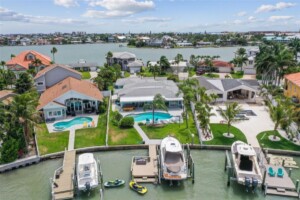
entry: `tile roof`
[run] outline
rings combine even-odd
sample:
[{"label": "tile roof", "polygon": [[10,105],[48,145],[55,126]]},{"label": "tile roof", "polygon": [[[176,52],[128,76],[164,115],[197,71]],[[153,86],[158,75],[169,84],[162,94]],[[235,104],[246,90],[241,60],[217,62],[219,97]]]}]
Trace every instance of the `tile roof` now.
[{"label": "tile roof", "polygon": [[285,79],[286,79],[292,82],[298,86],[300,86],[300,72],[299,72],[297,73],[296,73],[285,75]]},{"label": "tile roof", "polygon": [[49,103],[55,101],[55,99],[59,97],[67,92],[72,90],[85,95],[91,97],[100,101],[102,101],[103,97],[101,93],[95,85],[85,80],[79,80],[72,77],[69,77],[58,83],[44,91],[40,97],[39,102],[39,107],[38,105],[37,110],[41,109]]},{"label": "tile roof", "polygon": [[81,74],[81,73],[73,69],[66,65],[57,64],[53,64],[49,66],[38,72],[34,78],[35,79],[36,79],[40,77],[48,72],[53,69],[57,67],[60,67],[75,73],[78,74],[82,75]]},{"label": "tile roof", "polygon": [[32,60],[27,60],[26,58],[27,54],[31,53],[32,54],[36,57],[34,58],[41,60],[42,64],[46,66],[50,65],[51,63],[51,58],[40,53],[32,50],[27,50],[22,52],[15,57],[14,57],[10,60],[6,62],[6,65],[9,66],[19,65],[25,68],[25,69],[29,69],[29,66],[32,62]]},{"label": "tile roof", "polygon": [[[225,61],[217,60],[213,60],[212,62],[214,67],[233,67],[231,63]],[[202,66],[206,64],[202,61],[200,62],[199,63],[200,66]]]},{"label": "tile roof", "polygon": [[12,90],[1,90],[0,93],[0,100],[4,99],[8,97],[13,96],[15,95]]}]

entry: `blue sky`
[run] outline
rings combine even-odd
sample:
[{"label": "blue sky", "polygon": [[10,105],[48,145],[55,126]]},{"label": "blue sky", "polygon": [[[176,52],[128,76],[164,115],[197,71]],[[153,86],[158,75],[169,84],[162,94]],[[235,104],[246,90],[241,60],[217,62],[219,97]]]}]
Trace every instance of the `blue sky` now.
[{"label": "blue sky", "polygon": [[185,32],[196,32],[243,31],[268,30],[291,31],[299,31],[300,27],[300,0],[279,1],[269,0],[1,0],[0,5],[0,33],[4,34],[13,33],[44,33],[61,32],[84,31],[88,33],[113,33],[117,32],[121,33],[134,32],[160,32],[164,31]]}]

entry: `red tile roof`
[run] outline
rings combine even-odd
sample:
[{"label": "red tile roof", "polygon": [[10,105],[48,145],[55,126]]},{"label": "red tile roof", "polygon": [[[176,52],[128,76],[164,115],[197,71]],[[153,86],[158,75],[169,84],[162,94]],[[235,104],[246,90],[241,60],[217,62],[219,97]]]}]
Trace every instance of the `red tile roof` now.
[{"label": "red tile roof", "polygon": [[51,58],[40,53],[32,50],[27,50],[22,52],[15,57],[14,57],[10,60],[6,62],[6,64],[8,67],[11,66],[19,65],[25,68],[25,69],[29,69],[29,66],[32,62],[32,60],[27,60],[26,57],[29,53],[33,54],[37,60],[38,59],[41,60],[42,64],[46,66],[50,65],[51,63]]},{"label": "red tile roof", "polygon": [[284,76],[285,79],[290,81],[294,83],[295,84],[300,87],[300,72],[296,73],[290,74]]},{"label": "red tile roof", "polygon": [[5,99],[7,97],[15,95],[14,94],[12,90],[0,90],[0,99]]},{"label": "red tile roof", "polygon": [[81,75],[81,73],[71,68],[66,65],[57,64],[53,64],[49,66],[38,72],[34,78],[35,79],[36,79],[45,74],[51,70],[57,67],[60,67],[70,71],[78,74]]},{"label": "red tile roof", "polygon": [[39,106],[36,108],[39,110],[41,109],[49,103],[53,101],[57,98],[69,91],[72,90],[85,95],[91,97],[100,101],[102,101],[103,97],[102,93],[101,93],[95,85],[85,80],[79,80],[72,77],[69,77],[58,83],[44,91],[40,97],[39,102]]},{"label": "red tile roof", "polygon": [[[217,60],[213,60],[212,62],[214,67],[233,67],[231,63],[225,61]],[[200,62],[199,63],[200,66],[204,66],[206,64],[202,61]]]}]

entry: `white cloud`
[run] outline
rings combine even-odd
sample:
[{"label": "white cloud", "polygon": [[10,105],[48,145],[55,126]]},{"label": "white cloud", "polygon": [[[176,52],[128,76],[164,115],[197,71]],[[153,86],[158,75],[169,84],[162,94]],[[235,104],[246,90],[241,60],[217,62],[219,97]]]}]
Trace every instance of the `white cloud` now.
[{"label": "white cloud", "polygon": [[293,16],[270,16],[268,19],[268,21],[273,21],[271,22],[282,20],[288,20],[293,19]]},{"label": "white cloud", "polygon": [[64,18],[64,19],[54,17],[42,16],[37,16],[27,15],[10,10],[0,7],[0,17],[2,21],[10,21],[27,23],[40,24],[59,24],[63,25],[74,24],[86,24],[87,22],[85,21],[68,18]]},{"label": "white cloud", "polygon": [[100,1],[94,0],[89,1],[89,5],[94,7],[97,6],[107,9],[103,11],[93,10],[88,10],[83,16],[89,17],[104,18],[109,18],[118,17],[129,16],[138,13],[153,9],[155,6],[154,1],[150,0],[139,1],[137,0],[104,0]]},{"label": "white cloud", "polygon": [[254,21],[256,18],[253,16],[249,16],[248,19],[250,21]]},{"label": "white cloud", "polygon": [[154,22],[166,22],[171,20],[171,18],[166,18],[150,17],[140,17],[142,18],[130,19],[126,19],[122,20],[123,22],[134,23],[139,23]]},{"label": "white cloud", "polygon": [[243,22],[240,20],[235,20],[234,19],[233,24],[241,24]]},{"label": "white cloud", "polygon": [[240,17],[247,15],[247,12],[243,11],[242,11],[238,13],[237,12],[237,16],[241,16]]},{"label": "white cloud", "polygon": [[79,5],[77,1],[78,0],[54,0],[54,4],[57,5],[62,6],[67,8],[75,6],[78,6]]},{"label": "white cloud", "polygon": [[275,11],[281,10],[287,8],[288,8],[296,6],[296,3],[280,2],[274,5],[268,4],[261,5],[258,9],[257,7],[256,13],[266,12]]}]

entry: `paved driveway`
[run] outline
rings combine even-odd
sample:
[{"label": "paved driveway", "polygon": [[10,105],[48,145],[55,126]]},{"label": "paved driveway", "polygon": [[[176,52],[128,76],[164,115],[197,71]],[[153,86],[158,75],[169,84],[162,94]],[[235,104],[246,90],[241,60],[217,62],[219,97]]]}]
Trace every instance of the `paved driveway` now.
[{"label": "paved driveway", "polygon": [[[250,118],[249,120],[243,120],[232,123],[234,124],[232,125],[240,129],[245,135],[247,139],[248,143],[255,147],[259,147],[259,144],[256,138],[257,135],[263,131],[272,130],[274,129],[274,124],[270,117],[269,113],[267,110],[266,106],[261,106],[245,104],[240,104],[244,110],[251,110],[258,116],[246,116]],[[211,117],[211,123],[219,123],[223,119],[220,115],[220,114],[215,110],[219,108],[217,106],[213,106],[213,112],[217,115]],[[226,109],[224,104],[219,106],[223,109]]]}]

